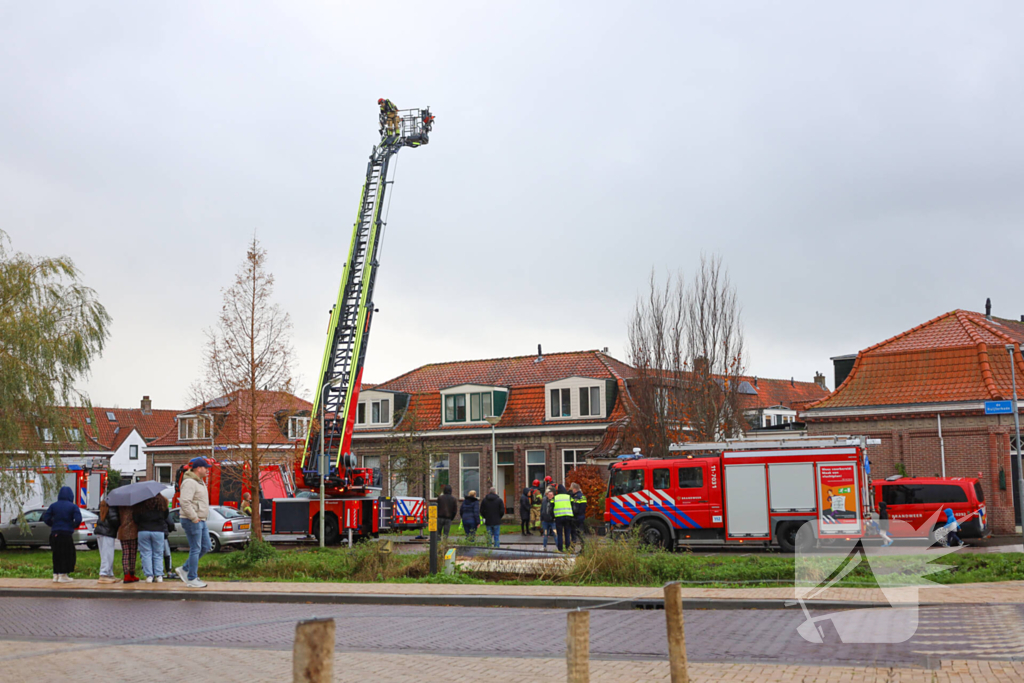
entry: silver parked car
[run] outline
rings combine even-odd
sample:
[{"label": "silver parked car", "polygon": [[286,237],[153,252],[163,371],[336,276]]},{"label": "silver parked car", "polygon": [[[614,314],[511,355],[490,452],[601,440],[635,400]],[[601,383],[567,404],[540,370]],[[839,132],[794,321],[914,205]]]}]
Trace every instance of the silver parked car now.
[{"label": "silver parked car", "polygon": [[[23,512],[27,529],[23,529],[17,518],[8,519],[0,523],[0,551],[7,546],[33,546],[40,547],[49,545],[50,527],[41,521],[41,517],[46,508],[37,508]],[[98,520],[98,515],[88,510],[82,509],[82,524],[73,534],[73,538],[76,545],[85,544],[91,549],[96,549],[98,545],[94,532],[94,528]]]},{"label": "silver parked car", "polygon": [[[212,551],[217,552],[224,546],[241,546],[249,541],[251,533],[251,519],[233,508],[222,506],[211,506],[207,525],[211,540]],[[174,508],[170,514],[170,519],[175,523],[175,531],[170,534],[168,539],[172,548],[188,549],[188,542],[180,518],[180,508]]]}]

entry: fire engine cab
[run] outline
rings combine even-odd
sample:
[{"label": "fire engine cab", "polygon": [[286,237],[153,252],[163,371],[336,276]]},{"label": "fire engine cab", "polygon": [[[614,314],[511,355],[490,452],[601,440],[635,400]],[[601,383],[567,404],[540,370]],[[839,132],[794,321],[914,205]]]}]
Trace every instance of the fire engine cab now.
[{"label": "fire engine cab", "polygon": [[643,542],[671,549],[678,546],[754,544],[779,547],[786,552],[795,551],[798,530],[807,523],[817,521],[815,536],[819,539],[830,537],[855,538],[864,536],[866,514],[870,508],[868,478],[870,467],[865,454],[866,438],[838,436],[759,440],[730,440],[725,442],[672,444],[669,457],[646,457],[636,451],[610,466],[610,478],[604,519],[613,533],[637,528]]}]

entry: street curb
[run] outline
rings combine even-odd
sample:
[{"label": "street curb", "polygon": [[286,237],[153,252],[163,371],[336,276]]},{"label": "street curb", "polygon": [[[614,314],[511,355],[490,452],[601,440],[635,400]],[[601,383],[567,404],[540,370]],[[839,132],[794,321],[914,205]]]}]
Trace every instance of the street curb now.
[{"label": "street curb", "polygon": [[[131,590],[0,588],[0,598],[64,598],[111,599],[290,604],[325,604],[486,607],[553,609],[648,610],[664,610],[664,603],[662,599],[598,598],[563,596],[460,595],[353,594],[337,593],[272,593],[266,592]],[[759,610],[802,609],[796,601],[767,599],[734,599],[684,598],[683,607],[689,610]],[[834,600],[807,601],[807,608],[817,610],[845,610],[867,608],[888,608],[889,604]],[[935,606],[943,603],[922,603],[916,606]]]}]

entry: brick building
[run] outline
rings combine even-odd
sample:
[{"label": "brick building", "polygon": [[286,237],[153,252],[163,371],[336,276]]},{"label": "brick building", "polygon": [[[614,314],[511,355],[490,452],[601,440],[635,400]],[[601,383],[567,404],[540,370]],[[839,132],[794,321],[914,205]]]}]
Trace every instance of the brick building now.
[{"label": "brick building", "polygon": [[[173,423],[163,434],[145,447],[148,462],[147,478],[172,484],[172,476],[181,465],[198,456],[212,456],[222,461],[237,459],[237,452],[249,448],[249,416],[252,412],[248,392],[236,391],[174,415]],[[259,432],[259,448],[266,452],[265,462],[287,462],[296,451],[296,442],[305,439],[312,404],[286,392],[258,391],[256,421]]]},{"label": "brick building", "polygon": [[1007,481],[1016,482],[1012,415],[984,415],[984,401],[1012,399],[1011,357],[1005,346],[1012,344],[1018,395],[1024,397],[1024,364],[1019,347],[1024,338],[1024,323],[956,309],[857,353],[851,368],[848,357],[836,358],[839,387],[825,399],[809,404],[799,413],[810,434],[836,433],[855,434],[881,439],[881,445],[869,448],[873,476],[886,477],[904,470],[908,476],[981,476],[992,527],[996,533],[1013,533],[1016,497]]},{"label": "brick building", "polygon": [[[425,443],[433,463],[426,484],[430,497],[436,497],[446,483],[460,499],[471,489],[480,493],[493,484],[510,508],[518,503],[518,495],[529,482],[549,475],[561,483],[569,469],[586,461],[585,455],[601,442],[607,428],[625,416],[622,393],[629,366],[598,350],[495,359],[429,364],[378,385],[365,385],[360,394],[352,450],[363,466],[383,468],[385,493],[422,495],[423,483],[404,486],[389,474],[387,440],[411,430]],[[492,428],[486,417],[497,416],[494,432],[496,451],[492,451]]]}]

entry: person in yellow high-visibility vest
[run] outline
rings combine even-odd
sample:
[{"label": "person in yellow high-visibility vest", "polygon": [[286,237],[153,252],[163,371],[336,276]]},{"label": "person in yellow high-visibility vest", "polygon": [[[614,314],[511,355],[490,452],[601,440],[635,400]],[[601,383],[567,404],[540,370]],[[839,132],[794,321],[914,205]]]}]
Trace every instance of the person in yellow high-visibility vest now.
[{"label": "person in yellow high-visibility vest", "polygon": [[564,486],[559,484],[553,502],[556,532],[556,546],[559,551],[568,550],[571,544],[572,531],[574,523],[574,517],[571,499]]}]

